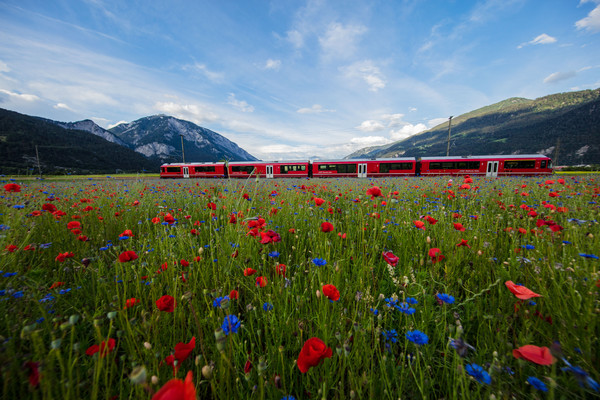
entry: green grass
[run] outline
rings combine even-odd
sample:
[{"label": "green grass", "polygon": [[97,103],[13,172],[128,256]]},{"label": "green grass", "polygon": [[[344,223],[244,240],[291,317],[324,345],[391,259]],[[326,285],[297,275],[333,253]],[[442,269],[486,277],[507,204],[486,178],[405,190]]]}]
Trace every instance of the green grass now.
[{"label": "green grass", "polygon": [[[459,190],[459,181],[449,188],[447,178],[266,180],[132,180],[106,179],[51,181],[22,181],[21,193],[5,193],[0,203],[0,249],[14,244],[19,250],[0,254],[0,347],[1,394],[3,398],[147,398],[173,377],[173,368],[164,361],[179,343],[197,342],[189,357],[178,366],[178,379],[192,371],[198,398],[230,399],[235,398],[278,399],[290,395],[298,399],[429,398],[586,398],[599,394],[588,386],[581,387],[560,356],[552,367],[515,359],[511,350],[529,344],[549,347],[555,340],[561,344],[564,359],[588,372],[590,378],[599,381],[599,259],[582,257],[580,253],[598,256],[599,175],[564,176],[566,184],[544,184],[548,178],[475,178],[470,190]],[[303,375],[295,364],[305,341],[313,337],[321,338],[334,354]],[[266,220],[262,229],[280,233],[281,242],[264,244],[249,234],[248,224],[260,216]],[[510,279],[540,294],[535,305],[517,299],[503,284]],[[218,341],[221,326],[226,315],[236,315],[242,321],[239,330]],[[464,371],[468,364],[480,364],[491,376],[491,385],[479,383]],[[88,347],[114,338],[115,349],[104,357],[85,355]],[[411,315],[389,308],[389,299],[416,299]],[[28,384],[26,362],[39,362],[41,381],[35,389]],[[159,311],[155,303],[163,295],[172,295],[177,303],[173,313]],[[449,338],[462,339],[476,349],[461,357],[450,345]],[[419,346],[405,339],[405,333],[416,330],[426,333],[429,343]],[[342,297],[331,303],[321,292],[324,284],[335,284]],[[140,365],[148,372],[145,384],[134,384],[127,376]],[[240,299],[227,301],[226,308],[215,307],[212,302],[236,289]],[[543,380],[550,390],[544,394],[525,382],[530,375]],[[427,214],[439,221],[420,230],[413,223]],[[133,250],[140,257],[132,262],[118,263],[121,252]],[[399,259],[396,267],[388,266],[381,254],[391,250]],[[565,229],[553,233],[547,225],[536,226],[539,219],[551,220]],[[46,203],[66,213],[59,218],[46,211],[36,216]],[[456,298],[454,304],[439,304],[436,295],[444,292]],[[372,199],[365,192],[372,185],[379,186],[385,196]],[[437,247],[446,258],[434,264],[427,252]],[[66,225],[73,220],[81,223],[80,234],[73,234]],[[321,233],[321,222],[332,222],[335,231]],[[257,276],[266,277],[268,284],[261,288],[254,284]],[[59,263],[56,256],[69,251],[75,255]],[[163,224],[166,213],[177,219],[174,225]],[[121,241],[118,236],[129,228],[134,236]],[[277,264],[286,264],[286,277],[277,274]],[[124,309],[127,299],[140,300],[134,307]],[[398,334],[395,342],[385,339],[392,329]],[[243,275],[246,267],[258,271],[252,276]],[[327,265],[316,266],[313,259],[326,259]],[[315,205],[314,197],[326,200],[320,207]],[[455,221],[467,229],[461,232],[454,228]],[[471,247],[456,246],[465,238]],[[237,223],[230,223],[232,212],[237,214]],[[248,359],[253,368],[243,372]],[[550,189],[561,197],[549,197]]]}]

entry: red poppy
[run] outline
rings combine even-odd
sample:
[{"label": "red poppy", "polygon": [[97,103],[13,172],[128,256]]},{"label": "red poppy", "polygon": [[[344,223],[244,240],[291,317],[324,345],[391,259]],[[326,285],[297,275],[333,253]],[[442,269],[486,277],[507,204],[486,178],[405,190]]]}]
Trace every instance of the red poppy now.
[{"label": "red poppy", "polygon": [[83,235],[79,235],[77,238],[77,240],[84,242],[88,241],[89,240],[87,236]]},{"label": "red poppy", "polygon": [[18,246],[11,244],[12,245],[8,245],[5,247],[5,251],[6,250],[11,253],[17,250],[18,248]]},{"label": "red poppy", "polygon": [[167,213],[163,218],[164,222],[166,222],[170,225],[172,225],[175,221],[174,217],[169,213]]},{"label": "red poppy", "polygon": [[276,273],[281,276],[285,276],[286,270],[286,265],[284,264],[278,264],[276,267]]},{"label": "red poppy", "polygon": [[57,208],[54,204],[48,203],[47,203],[42,206],[42,210],[48,211],[48,212],[52,213],[56,211],[57,209]]},{"label": "red poppy", "polygon": [[333,225],[329,222],[323,222],[321,225],[321,231],[325,233],[333,231],[334,229]]},{"label": "red poppy", "polygon": [[519,348],[513,350],[513,356],[518,359],[522,358],[526,360],[534,363],[540,365],[552,365],[557,360],[552,356],[548,347],[540,347],[533,345],[526,345]]},{"label": "red poppy", "polygon": [[185,381],[175,378],[172,379],[165,384],[161,388],[152,398],[152,400],[196,400],[196,393],[195,386],[193,382],[193,378],[192,371],[189,371],[186,376]]},{"label": "red poppy", "polygon": [[468,244],[468,240],[462,239],[461,238],[461,242],[456,245],[458,247],[465,246],[469,248],[470,248],[472,247]]},{"label": "red poppy", "polygon": [[210,202],[207,204],[207,208],[212,210],[216,210],[216,204],[212,202]]},{"label": "red poppy", "polygon": [[32,387],[36,387],[39,385],[40,377],[39,371],[38,366],[39,368],[39,362],[37,362],[27,361],[24,366],[28,369],[28,378],[29,382]]},{"label": "red poppy", "polygon": [[434,218],[428,215],[428,216],[425,217],[425,218],[429,224],[435,225],[435,224],[439,221]]},{"label": "red poppy", "polygon": [[164,295],[156,301],[156,305],[157,307],[160,311],[169,312],[173,312],[176,305],[176,301],[175,300],[172,296],[168,295]]},{"label": "red poppy", "polygon": [[126,262],[132,261],[138,259],[138,255],[133,251],[129,250],[131,251],[126,251],[120,254],[119,257],[119,262],[123,263]]},{"label": "red poppy", "polygon": [[193,235],[199,235],[199,231],[196,229],[191,229],[190,233]]},{"label": "red poppy", "polygon": [[445,256],[441,254],[441,250],[438,248],[431,248],[428,253],[430,258],[431,258],[432,263],[436,263],[442,261],[445,257]]},{"label": "red poppy", "polygon": [[64,282],[56,281],[58,282],[53,283],[50,288],[50,290],[51,290],[64,285]]},{"label": "red poppy", "polygon": [[239,292],[235,289],[231,291],[229,295],[229,298],[233,300],[239,298]]},{"label": "red poppy", "polygon": [[304,344],[297,361],[297,365],[302,373],[306,373],[311,367],[319,365],[324,358],[331,358],[332,354],[332,349],[328,347],[321,339],[314,337],[307,340]]},{"label": "red poppy", "polygon": [[5,185],[4,186],[5,191],[10,192],[16,193],[21,191],[21,186],[17,184],[14,183],[10,183]]},{"label": "red poppy", "polygon": [[382,196],[382,193],[379,187],[375,186],[373,186],[367,190],[366,194],[371,196],[372,199],[376,197]]},{"label": "red poppy", "polygon": [[280,242],[281,240],[281,236],[277,233],[272,230],[269,230],[265,232],[260,232],[261,239],[261,243],[263,244],[267,244],[273,242],[273,243]]},{"label": "red poppy", "polygon": [[175,345],[175,351],[174,356],[176,360],[180,363],[187,359],[190,353],[194,350],[196,341],[195,337],[192,337],[192,338],[189,343],[185,343],[181,342]]},{"label": "red poppy", "polygon": [[261,276],[260,276],[256,278],[256,283],[254,284],[258,287],[262,287],[261,288],[266,286],[267,284],[267,280],[265,277]]},{"label": "red poppy", "polygon": [[469,184],[465,183],[463,184],[458,188],[461,190],[467,190],[471,189],[471,186]]},{"label": "red poppy", "polygon": [[338,301],[340,297],[340,294],[338,290],[334,285],[330,284],[327,284],[322,287],[322,291],[324,295],[333,301]]},{"label": "red poppy", "polygon": [[465,229],[461,223],[453,223],[455,230],[462,231],[460,232],[465,231]]},{"label": "red poppy", "polygon": [[382,254],[386,262],[390,265],[394,267],[396,266],[399,260],[399,257],[395,256],[391,251],[386,251],[388,252],[383,252]]},{"label": "red poppy", "polygon": [[256,273],[256,270],[252,268],[249,267],[244,270],[244,276],[250,276]]},{"label": "red poppy", "polygon": [[134,298],[130,298],[126,300],[126,305],[125,303],[124,309],[126,309],[132,307],[140,302],[138,299]]},{"label": "red poppy", "polygon": [[119,233],[119,237],[134,237],[132,230],[126,229],[128,230],[124,230],[124,232],[120,234]]},{"label": "red poppy", "polygon": [[189,266],[189,262],[187,260],[183,259],[180,260],[180,265],[184,267],[188,267]]},{"label": "red poppy", "polygon": [[505,282],[506,287],[518,298],[522,300],[526,300],[531,298],[534,297],[540,297],[542,296],[532,291],[526,287],[521,285],[517,285],[511,281],[506,281],[508,282]]},{"label": "red poppy", "polygon": [[426,230],[425,225],[424,227],[425,223],[423,223],[425,222],[418,220],[413,221],[413,222],[416,228],[424,230]]},{"label": "red poppy", "polygon": [[67,228],[71,230],[75,229],[79,229],[81,227],[81,223],[78,221],[72,221],[67,224]]},{"label": "red poppy", "polygon": [[248,359],[245,364],[244,369],[244,373],[247,374],[251,371],[253,365],[250,359]]},{"label": "red poppy", "polygon": [[66,253],[62,253],[57,256],[56,255],[55,261],[62,262],[64,262],[67,258],[71,258],[75,256],[74,255],[72,252],[64,252]]},{"label": "red poppy", "polygon": [[102,341],[100,345],[93,345],[89,347],[86,351],[87,356],[93,356],[95,353],[100,352],[100,357],[104,357],[105,356],[110,352],[112,352],[115,346],[115,339],[109,337],[108,341]]}]

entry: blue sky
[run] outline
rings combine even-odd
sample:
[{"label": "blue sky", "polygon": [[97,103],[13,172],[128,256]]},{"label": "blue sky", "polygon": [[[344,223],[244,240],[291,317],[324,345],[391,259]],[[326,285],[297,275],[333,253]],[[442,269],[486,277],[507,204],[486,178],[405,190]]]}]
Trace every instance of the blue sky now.
[{"label": "blue sky", "polygon": [[340,158],[362,147],[390,143],[436,125],[454,116],[512,97],[538,98],[547,94],[600,87],[600,0],[502,0],[292,1],[114,0],[0,0],[0,108],[68,122],[89,118],[104,127],[150,115],[165,114],[188,120],[220,133],[262,160],[303,159],[316,155],[326,158]]}]

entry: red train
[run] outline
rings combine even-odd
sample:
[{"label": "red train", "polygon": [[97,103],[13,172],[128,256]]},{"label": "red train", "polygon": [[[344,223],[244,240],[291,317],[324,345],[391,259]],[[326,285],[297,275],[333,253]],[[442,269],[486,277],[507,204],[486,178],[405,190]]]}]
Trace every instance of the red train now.
[{"label": "red train", "polygon": [[439,157],[425,157],[417,159],[413,157],[399,158],[314,161],[290,161],[268,162],[258,161],[246,162],[182,163],[162,164],[160,172],[160,178],[246,178],[250,177],[275,178],[295,177],[299,178],[318,177],[374,177],[452,175],[478,175],[491,177],[509,175],[551,175],[552,171],[551,159],[543,155],[489,155],[485,156]]}]

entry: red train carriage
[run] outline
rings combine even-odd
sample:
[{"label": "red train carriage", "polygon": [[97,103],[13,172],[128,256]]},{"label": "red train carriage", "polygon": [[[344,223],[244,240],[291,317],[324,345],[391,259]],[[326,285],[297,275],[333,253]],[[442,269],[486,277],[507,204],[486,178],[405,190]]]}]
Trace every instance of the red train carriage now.
[{"label": "red train carriage", "polygon": [[163,164],[161,167],[160,178],[221,178],[226,177],[226,172],[225,163],[221,162],[215,162],[213,163],[191,163],[181,164],[177,163],[169,164]]},{"label": "red train carriage", "polygon": [[364,159],[327,161],[314,161],[312,164],[312,177],[373,177],[396,176],[415,176],[416,163],[415,158],[396,158],[394,159],[382,159],[368,160]]},{"label": "red train carriage", "polygon": [[417,175],[425,176],[432,175],[484,175],[490,177],[509,175],[547,175],[552,174],[551,163],[551,159],[542,155],[513,155],[509,156],[501,155],[491,155],[489,156],[440,157],[424,157],[418,162],[417,169]]},{"label": "red train carriage", "polygon": [[309,177],[310,161],[285,161],[283,162],[230,162],[228,165],[228,171],[229,177],[236,178],[258,177],[265,178],[305,177]]}]

